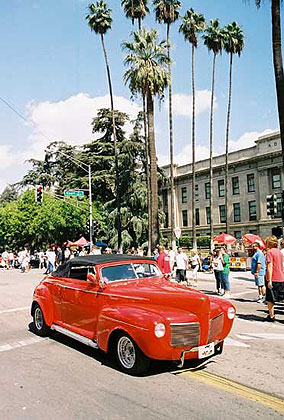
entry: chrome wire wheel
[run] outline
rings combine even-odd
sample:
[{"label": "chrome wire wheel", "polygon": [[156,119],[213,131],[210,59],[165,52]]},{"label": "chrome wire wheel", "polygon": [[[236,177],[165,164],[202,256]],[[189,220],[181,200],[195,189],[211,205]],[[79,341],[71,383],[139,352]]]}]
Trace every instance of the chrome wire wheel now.
[{"label": "chrome wire wheel", "polygon": [[41,310],[40,307],[36,307],[34,314],[34,322],[37,330],[41,330],[43,328],[44,322],[43,315]]},{"label": "chrome wire wheel", "polygon": [[117,352],[119,360],[122,366],[126,369],[131,369],[135,365],[136,359],[136,354],[134,345],[132,341],[129,337],[125,336],[123,336],[118,340],[117,345]]}]

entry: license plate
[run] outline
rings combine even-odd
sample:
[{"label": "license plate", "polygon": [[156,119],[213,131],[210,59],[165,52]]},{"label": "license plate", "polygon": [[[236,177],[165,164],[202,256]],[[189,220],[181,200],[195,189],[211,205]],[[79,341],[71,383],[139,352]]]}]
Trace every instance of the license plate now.
[{"label": "license plate", "polygon": [[214,354],[215,349],[214,348],[214,342],[208,344],[207,345],[201,346],[198,347],[198,358],[200,359],[208,357]]}]

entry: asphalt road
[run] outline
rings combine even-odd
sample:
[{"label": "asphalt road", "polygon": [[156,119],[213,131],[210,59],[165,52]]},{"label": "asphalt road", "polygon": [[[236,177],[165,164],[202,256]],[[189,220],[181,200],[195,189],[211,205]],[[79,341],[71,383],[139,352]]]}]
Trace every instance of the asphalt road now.
[{"label": "asphalt road", "polygon": [[[257,295],[250,273],[233,273],[231,277],[232,291],[232,301],[237,307],[238,317],[226,342],[223,354],[215,357],[198,366],[192,363],[179,370],[171,364],[155,362],[147,376],[133,377],[120,373],[102,352],[94,350],[56,333],[51,338],[41,339],[28,330],[31,319],[29,312],[33,289],[42,276],[37,269],[25,275],[15,271],[1,271],[0,274],[0,347],[1,373],[0,378],[0,419],[91,419],[210,419],[283,419],[284,415],[284,305],[278,305],[277,313],[278,323],[268,324],[262,321],[266,314],[266,306],[255,302]],[[209,294],[214,291],[213,275],[199,273],[199,288]]]}]

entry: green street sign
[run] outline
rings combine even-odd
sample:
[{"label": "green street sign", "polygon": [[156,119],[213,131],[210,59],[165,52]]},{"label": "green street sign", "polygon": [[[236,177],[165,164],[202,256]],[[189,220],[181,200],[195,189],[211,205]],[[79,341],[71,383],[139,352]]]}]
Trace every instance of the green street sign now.
[{"label": "green street sign", "polygon": [[68,196],[71,197],[69,196],[73,197],[84,196],[84,192],[83,191],[73,190],[65,190],[64,192],[64,196]]}]

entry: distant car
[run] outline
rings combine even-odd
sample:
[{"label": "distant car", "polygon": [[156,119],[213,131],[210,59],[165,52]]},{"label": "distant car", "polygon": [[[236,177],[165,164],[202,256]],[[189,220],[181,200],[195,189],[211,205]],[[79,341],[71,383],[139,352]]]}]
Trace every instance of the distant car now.
[{"label": "distant car", "polygon": [[44,278],[34,291],[31,313],[33,317],[33,325],[36,333],[41,336],[48,336],[53,329],[92,347],[101,349],[115,357],[121,370],[130,374],[137,374],[147,370],[151,359],[179,361],[181,367],[185,359],[202,359],[222,352],[224,339],[230,332],[235,315],[235,308],[230,302],[216,297],[210,297],[200,292],[169,281],[164,278],[153,258],[124,255],[95,255],[75,258],[59,266],[57,270]]}]

